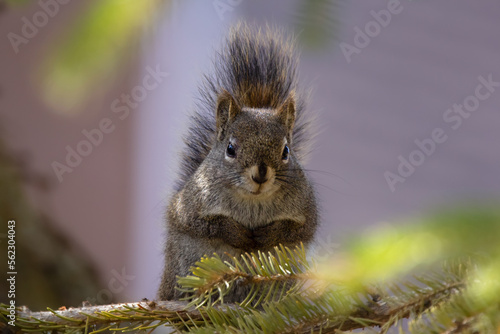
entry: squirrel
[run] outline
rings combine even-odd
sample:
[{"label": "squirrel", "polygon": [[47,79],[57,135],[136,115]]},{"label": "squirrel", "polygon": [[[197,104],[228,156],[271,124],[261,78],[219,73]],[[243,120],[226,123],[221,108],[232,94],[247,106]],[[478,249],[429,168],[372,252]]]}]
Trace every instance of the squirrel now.
[{"label": "squirrel", "polygon": [[[213,254],[238,256],[246,252],[271,251],[280,244],[291,247],[304,243],[305,247],[312,242],[318,223],[317,205],[315,192],[300,162],[307,150],[308,130],[311,121],[303,118],[305,103],[297,91],[297,61],[293,39],[279,30],[267,27],[262,29],[240,22],[231,28],[222,50],[216,54],[213,74],[205,76],[199,91],[201,97],[190,120],[190,125],[181,159],[181,172],[167,210],[167,239],[165,249],[165,266],[157,297],[161,300],[180,299],[183,295],[176,287],[176,277],[188,275],[191,267],[204,256]],[[227,301],[240,302],[245,296],[245,286],[223,298]]]}]

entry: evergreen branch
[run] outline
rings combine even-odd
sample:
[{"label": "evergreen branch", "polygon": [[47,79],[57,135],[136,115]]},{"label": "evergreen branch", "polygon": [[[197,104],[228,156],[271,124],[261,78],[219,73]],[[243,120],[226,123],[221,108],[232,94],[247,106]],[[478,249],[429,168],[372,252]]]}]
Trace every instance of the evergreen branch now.
[{"label": "evergreen branch", "polygon": [[410,330],[414,333],[419,333],[432,331],[438,333],[497,333],[500,329],[500,300],[498,295],[493,299],[491,303],[485,302],[485,298],[478,298],[471,293],[472,288],[469,283],[469,287],[461,293],[455,293],[448,302],[444,303],[441,307],[425,314],[425,317],[417,318],[410,322]]},{"label": "evergreen branch", "polygon": [[[402,318],[417,318],[427,311],[448,303],[451,296],[457,295],[465,286],[468,270],[446,270],[442,274],[417,278],[421,286],[411,282],[390,285],[380,289],[375,288],[355,291],[336,285],[313,285],[285,296],[279,300],[271,298],[259,308],[226,304],[218,307],[202,306],[195,309],[189,308],[187,302],[145,302],[76,308],[55,311],[33,312],[22,308],[18,310],[16,325],[26,331],[58,331],[81,330],[96,333],[106,329],[123,331],[153,329],[162,325],[170,325],[179,330],[200,333],[259,333],[264,331],[271,333],[306,333],[317,332],[328,333],[380,326],[382,334]],[[273,254],[266,260],[262,258],[263,254],[253,254],[246,257],[247,263],[260,263],[257,267],[246,267],[255,274],[253,282],[268,283],[265,278],[275,279],[275,272],[268,270],[272,261]],[[218,257],[214,257],[213,267],[208,267],[203,272],[215,282],[222,282],[226,271],[221,269]],[[458,333],[476,319],[464,319],[462,324],[455,323],[457,329],[448,333]],[[8,314],[7,305],[1,305],[0,312],[4,319]],[[227,262],[225,266],[242,271],[243,264],[233,265]],[[277,257],[287,255],[297,258],[297,254],[281,248],[289,253],[278,253]],[[278,288],[272,285],[267,294],[275,294]],[[215,276],[216,270],[221,276]],[[460,268],[464,268],[462,260]],[[211,275],[207,269],[212,269]],[[258,273],[264,274],[261,278]]]},{"label": "evergreen branch", "polygon": [[[192,328],[196,332],[258,332],[264,330],[271,332],[284,333],[337,330],[350,330],[378,325],[384,333],[401,319],[416,317],[422,314],[431,307],[436,307],[449,299],[452,294],[464,288],[468,271],[463,269],[468,267],[463,260],[457,268],[450,266],[441,274],[416,278],[417,283],[391,284],[385,282],[384,294],[358,290],[355,294],[348,285],[339,288],[330,281],[324,282],[318,291],[313,283],[305,289],[295,288],[285,294],[285,284],[280,287],[275,283],[296,280],[302,281],[300,287],[307,281],[316,278],[315,274],[310,272],[312,265],[307,265],[303,246],[292,250],[285,247],[275,248],[275,253],[244,254],[241,261],[233,256],[228,262],[217,256],[202,259],[192,271],[193,275],[179,280],[185,291],[193,294],[191,304],[203,309],[209,317],[202,328]],[[217,296],[217,301],[223,303],[222,297],[235,283],[252,285],[252,289],[243,303],[237,308],[223,309],[211,309],[212,298]],[[283,270],[283,265],[295,264],[292,269]],[[263,309],[256,310],[255,306],[263,302]],[[287,319],[280,322],[276,319]],[[363,295],[357,297],[356,293]]]},{"label": "evergreen branch", "polygon": [[[183,328],[188,322],[192,325],[204,323],[202,311],[186,308],[187,304],[181,301],[167,301],[151,302],[146,301],[142,302],[93,306],[56,310],[49,309],[49,311],[33,312],[24,307],[16,308],[16,327],[26,331],[39,331],[62,330],[66,331],[75,330],[83,330],[87,333],[96,333],[104,329],[121,330],[121,331],[151,329],[167,324],[177,328]],[[8,322],[7,317],[9,313],[8,305],[0,303],[0,314],[4,322]]]},{"label": "evergreen branch", "polygon": [[424,287],[418,287],[410,282],[397,287],[391,286],[392,291],[385,288],[386,295],[392,294],[392,297],[381,297],[381,293],[357,291],[353,292],[346,289],[328,289],[324,291],[309,289],[285,297],[279,301],[271,301],[262,305],[262,309],[258,309],[246,307],[228,308],[203,308],[208,317],[203,327],[190,326],[190,332],[197,333],[259,333],[263,332],[274,333],[334,333],[362,328],[367,328],[379,326],[383,334],[401,319],[417,317],[431,308],[437,307],[449,300],[450,296],[464,287],[464,277],[452,276],[436,276],[432,279],[420,279],[432,283]]},{"label": "evergreen branch", "polygon": [[240,305],[244,307],[251,305],[255,307],[264,302],[281,299],[285,296],[298,291],[305,281],[312,278],[310,271],[314,264],[307,260],[304,246],[302,244],[293,249],[283,246],[275,247],[273,252],[244,253],[239,257],[230,256],[229,261],[225,261],[216,254],[212,257],[204,257],[191,268],[192,275],[177,279],[182,291],[188,294],[187,300],[191,301],[189,306],[212,305],[216,303],[223,303],[223,298],[236,284],[240,286],[247,285],[252,287],[247,297]]}]

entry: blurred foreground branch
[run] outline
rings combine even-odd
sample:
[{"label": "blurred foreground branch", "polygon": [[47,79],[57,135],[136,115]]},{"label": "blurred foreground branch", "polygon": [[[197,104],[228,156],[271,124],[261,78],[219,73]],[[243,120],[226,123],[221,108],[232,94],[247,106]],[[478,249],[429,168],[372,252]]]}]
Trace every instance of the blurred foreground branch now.
[{"label": "blurred foreground branch", "polygon": [[[185,321],[195,322],[202,319],[200,311],[195,309],[189,310],[185,309],[186,303],[179,301],[168,301],[156,302],[142,301],[144,302],[91,306],[84,306],[77,308],[43,311],[45,312],[33,312],[21,306],[16,313],[16,325],[23,330],[28,331],[38,330],[39,331],[46,331],[53,330],[61,332],[78,329],[83,330],[87,333],[99,330],[99,331],[111,328],[119,328],[120,324],[123,331],[133,329],[137,330],[152,328],[159,326],[166,322],[173,324],[181,324]],[[4,316],[8,316],[9,312],[7,305],[3,304],[0,307],[0,313]],[[157,322],[155,325],[151,326],[152,322]]]},{"label": "blurred foreground branch", "polygon": [[[216,326],[208,313],[205,309],[187,308],[187,303],[182,301],[142,301],[144,302],[91,306],[41,312],[33,312],[24,308],[17,309],[16,322],[21,329],[29,331],[37,330],[44,331],[54,330],[56,331],[83,330],[87,333],[101,331],[108,329],[119,329],[123,331],[152,329],[165,324],[182,329],[197,329],[197,325]],[[333,333],[339,330],[343,331],[366,327],[369,323],[381,325],[392,323],[395,317],[408,317],[419,309],[421,312],[436,304],[435,300],[443,300],[442,296],[447,296],[460,287],[461,283],[447,284],[435,291],[427,291],[415,296],[412,301],[408,301],[396,306],[389,307],[387,302],[375,296],[364,305],[356,309],[350,314],[343,316],[336,321],[329,321],[321,316],[294,324],[289,330],[295,333],[308,333],[321,330],[325,333]],[[235,305],[225,304],[224,307],[213,308],[219,313],[228,316],[245,313],[245,309]],[[1,304],[0,309],[1,315],[8,316],[9,312],[7,305]],[[403,310],[404,314],[398,314]]]}]

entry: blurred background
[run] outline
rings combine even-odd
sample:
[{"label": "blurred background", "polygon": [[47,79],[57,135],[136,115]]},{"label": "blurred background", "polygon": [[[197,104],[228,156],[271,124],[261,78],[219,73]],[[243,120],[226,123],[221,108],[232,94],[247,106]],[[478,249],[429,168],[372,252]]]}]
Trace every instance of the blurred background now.
[{"label": "blurred background", "polygon": [[[274,1],[223,0],[203,1],[118,0],[72,1],[68,0],[12,1],[0,3],[0,115],[1,201],[0,260],[6,264],[7,220],[16,219],[17,304],[37,308],[79,305],[83,299],[96,304],[154,298],[163,266],[164,210],[176,176],[181,137],[186,130],[187,116],[194,104],[201,76],[210,70],[211,59],[231,24],[239,20],[282,26],[298,36],[301,55],[299,68],[302,88],[313,89],[308,109],[317,119],[317,139],[307,165],[321,201],[322,224],[317,243],[337,247],[345,237],[376,223],[420,215],[434,208],[473,201],[486,202],[500,198],[500,2],[488,0],[475,3],[465,0],[430,2],[402,0],[360,2],[318,0]],[[4,286],[6,270],[2,269],[0,285]]]}]

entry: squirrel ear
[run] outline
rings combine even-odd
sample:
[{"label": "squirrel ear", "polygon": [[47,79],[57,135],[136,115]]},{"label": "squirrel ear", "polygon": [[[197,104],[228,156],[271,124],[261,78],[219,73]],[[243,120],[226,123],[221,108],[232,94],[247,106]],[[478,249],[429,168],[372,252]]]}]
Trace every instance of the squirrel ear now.
[{"label": "squirrel ear", "polygon": [[240,108],[232,96],[227,90],[223,90],[219,95],[217,99],[216,122],[217,134],[218,140],[222,140],[224,138],[227,126],[230,120],[234,119],[235,116],[240,113],[241,109]]},{"label": "squirrel ear", "polygon": [[291,142],[292,131],[294,126],[296,115],[295,102],[295,98],[293,92],[278,109],[278,116],[282,123],[286,126],[288,135],[288,141]]}]

